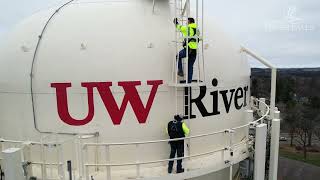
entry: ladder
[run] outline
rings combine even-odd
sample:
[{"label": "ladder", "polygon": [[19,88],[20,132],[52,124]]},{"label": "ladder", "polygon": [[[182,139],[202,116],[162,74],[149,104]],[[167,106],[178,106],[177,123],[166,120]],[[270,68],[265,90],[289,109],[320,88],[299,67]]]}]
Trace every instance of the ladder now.
[{"label": "ladder", "polygon": [[[205,86],[205,79],[203,47],[202,34],[203,36],[203,10],[204,0],[174,0],[174,16],[178,21],[180,25],[184,26],[188,26],[188,18],[193,17],[197,26],[197,31],[200,31],[200,34],[195,32],[195,36],[191,37],[189,35],[185,36],[176,28],[174,28],[175,38],[175,57],[173,58],[172,69],[172,80],[169,86],[175,87],[175,100],[176,114],[182,115],[185,119],[185,123],[190,127],[191,112],[191,100],[192,88],[195,87]],[[193,38],[197,39],[198,43],[197,50],[197,55],[196,60],[193,66],[194,71],[192,81],[188,83],[188,75],[189,47],[190,46],[186,45],[186,57],[182,62],[184,74],[183,78],[178,77],[178,60],[179,52],[183,49],[182,45],[184,40],[188,43],[189,38]],[[186,155],[190,156],[190,139],[185,141],[185,149]],[[198,20],[200,19],[199,14],[201,11],[201,22]],[[192,17],[191,13],[191,9],[194,9]]]},{"label": "ladder", "polygon": [[[188,17],[193,17],[197,25],[197,29],[198,33],[195,32],[195,36],[185,36],[176,28],[174,28],[175,38],[174,43],[175,41],[175,55],[172,62],[172,79],[170,84],[169,82],[169,86],[180,87],[197,87],[205,85],[205,75],[203,45],[202,37],[203,33],[203,24],[204,26],[203,19],[204,11],[203,4],[204,6],[203,0],[174,0],[174,16],[178,21],[180,25],[184,26],[188,26]],[[182,60],[184,76],[181,79],[178,75],[178,60],[179,52],[183,49],[182,45],[184,41],[188,42],[190,38],[197,39],[198,43],[197,50],[196,48],[197,54],[196,60],[193,66],[194,71],[192,81],[188,83],[188,78],[189,46],[186,46],[186,57]],[[191,16],[191,9],[193,9],[193,13]],[[201,21],[199,21],[200,17],[200,11],[201,13]],[[189,27],[188,30],[189,33]]]},{"label": "ladder", "polygon": [[[183,26],[188,26],[188,18],[192,16],[195,20],[195,23],[198,25],[197,30],[200,31],[200,36],[197,32],[192,38],[199,40],[197,48],[197,55],[196,60],[193,66],[194,66],[194,77],[191,82],[188,82],[188,67],[189,55],[190,54],[186,53],[186,57],[183,61],[184,77],[182,80],[178,75],[178,60],[179,52],[183,49],[182,45],[184,40],[186,39],[187,43],[190,36],[185,37],[177,28],[174,28],[175,38],[175,57],[173,58],[172,79],[171,83],[168,85],[175,88],[175,92],[176,114],[183,115],[189,122],[191,112],[190,101],[191,99],[192,87],[196,87],[205,86],[205,74],[203,48],[202,33],[203,35],[203,12],[204,0],[174,0],[174,17],[178,19],[179,24]],[[194,15],[191,15],[191,6],[193,10]],[[201,22],[198,20],[200,19],[199,14],[201,11]],[[187,44],[186,49],[187,53],[189,49]],[[183,93],[180,92],[183,88]]]}]

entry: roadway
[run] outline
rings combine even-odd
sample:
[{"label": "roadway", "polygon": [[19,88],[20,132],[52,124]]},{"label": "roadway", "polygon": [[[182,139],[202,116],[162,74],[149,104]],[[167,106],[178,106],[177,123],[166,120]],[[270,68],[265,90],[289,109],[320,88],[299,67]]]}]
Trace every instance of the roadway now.
[{"label": "roadway", "polygon": [[279,163],[278,176],[278,180],[319,180],[320,178],[320,167],[302,162],[285,158],[283,157],[279,157]]}]

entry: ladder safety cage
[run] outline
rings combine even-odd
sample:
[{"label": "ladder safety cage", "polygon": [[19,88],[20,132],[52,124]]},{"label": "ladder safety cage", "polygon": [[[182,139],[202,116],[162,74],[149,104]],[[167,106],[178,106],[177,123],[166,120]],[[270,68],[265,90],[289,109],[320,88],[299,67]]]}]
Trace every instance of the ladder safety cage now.
[{"label": "ladder safety cage", "polygon": [[[175,87],[175,106],[176,114],[182,115],[185,120],[186,124],[190,127],[191,111],[191,99],[193,87],[199,88],[201,86],[205,86],[205,76],[203,44],[204,20],[204,0],[174,0],[174,22],[175,26],[174,30],[175,38],[175,52],[172,65],[172,80],[169,86]],[[190,158],[190,150],[191,140],[186,138],[184,148],[185,146],[185,155]],[[188,18],[193,18],[196,24],[196,28],[191,28],[189,25]],[[196,42],[196,49],[190,49],[189,45],[189,41]],[[184,49],[185,50],[184,59],[180,57],[180,51]],[[191,54],[188,54],[193,50],[192,59],[193,62],[189,63]],[[180,27],[184,27],[186,32],[182,33]],[[183,78],[179,78],[182,74],[181,69],[183,72]],[[191,30],[193,30],[193,34],[191,34]],[[191,13],[191,8],[192,10],[192,16]],[[181,59],[181,62],[178,60]],[[199,20],[201,17],[201,21]],[[191,73],[188,71],[192,71]]]},{"label": "ladder safety cage", "polygon": [[[205,76],[203,44],[204,17],[204,0],[174,0],[174,16],[181,25],[187,27],[187,36],[183,35],[178,29],[176,24],[175,31],[175,57],[173,58],[173,62],[172,81],[168,86],[181,87],[197,87],[205,85]],[[191,76],[191,81],[188,80],[189,74],[189,54],[190,48],[188,45],[190,39],[196,40],[197,44],[196,55],[196,59],[193,66],[193,76]],[[184,76],[183,74],[183,79],[179,78],[178,73],[178,60],[180,55],[179,53],[185,47],[186,53],[186,57],[182,61]],[[190,17],[194,18],[195,22],[197,25],[196,32],[194,32],[193,36],[190,36],[190,29],[188,26],[188,18]],[[185,41],[187,46],[183,47],[182,45]],[[191,14],[191,8],[193,13]]]}]

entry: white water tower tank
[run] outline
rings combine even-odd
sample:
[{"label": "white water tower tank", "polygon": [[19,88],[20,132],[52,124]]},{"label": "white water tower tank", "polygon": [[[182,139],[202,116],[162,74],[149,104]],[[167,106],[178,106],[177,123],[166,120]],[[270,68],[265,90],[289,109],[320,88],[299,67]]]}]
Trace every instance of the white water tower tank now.
[{"label": "white water tower tank", "polygon": [[[174,40],[173,3],[168,0],[157,0],[153,12],[153,2],[148,0],[112,1],[105,0],[101,1],[79,0],[65,6],[52,17],[45,30],[35,53],[39,37],[50,16],[55,12],[55,8],[35,14],[16,26],[0,49],[0,136],[8,139],[29,140],[39,140],[39,133],[34,126],[34,120],[39,130],[44,132],[87,133],[99,132],[99,141],[107,143],[146,141],[168,139],[165,129],[167,124],[180,109],[183,113],[184,88],[177,88],[168,85],[172,79],[172,66],[176,52]],[[188,122],[191,132],[191,136],[229,129],[248,123],[244,111],[249,108],[250,86],[250,68],[244,55],[240,53],[240,45],[235,43],[214,23],[214,19],[210,17],[208,7],[205,7],[204,34],[204,47],[205,86],[192,88],[192,117]],[[216,148],[224,148],[229,142],[228,134],[206,137],[189,141],[189,154],[203,153]],[[168,158],[169,148],[167,143],[156,143],[143,146],[140,150],[141,162]],[[111,162],[121,163],[135,161],[136,155],[133,146],[111,148]],[[234,133],[234,142],[240,142],[247,138],[247,130],[239,130]],[[223,169],[217,177],[228,177],[228,171]],[[33,68],[32,84],[30,76],[32,64]],[[34,97],[32,102],[31,93],[31,83]]]}]

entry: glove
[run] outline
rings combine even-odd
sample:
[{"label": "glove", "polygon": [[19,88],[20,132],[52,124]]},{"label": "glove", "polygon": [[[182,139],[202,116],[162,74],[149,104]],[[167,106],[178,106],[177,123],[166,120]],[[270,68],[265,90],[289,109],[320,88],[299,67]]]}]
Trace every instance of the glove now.
[{"label": "glove", "polygon": [[179,24],[178,19],[176,18],[174,18],[173,22],[175,25]]}]

